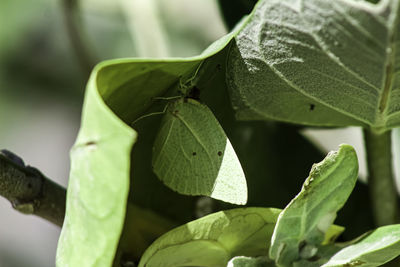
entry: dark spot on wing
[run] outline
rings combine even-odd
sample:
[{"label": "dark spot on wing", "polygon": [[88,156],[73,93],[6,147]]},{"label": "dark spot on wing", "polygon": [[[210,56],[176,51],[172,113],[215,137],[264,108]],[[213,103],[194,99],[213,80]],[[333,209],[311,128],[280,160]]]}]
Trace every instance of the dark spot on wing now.
[{"label": "dark spot on wing", "polygon": [[193,152],[192,155],[195,156],[198,154],[195,152]]},{"label": "dark spot on wing", "polygon": [[222,156],[222,152],[220,151],[218,151],[218,156]]},{"label": "dark spot on wing", "polygon": [[174,110],[173,110],[172,114],[173,116],[177,116],[179,112],[180,111],[176,109]]},{"label": "dark spot on wing", "polygon": [[312,111],[315,109],[315,105],[314,104],[310,104],[309,106],[309,110]]}]

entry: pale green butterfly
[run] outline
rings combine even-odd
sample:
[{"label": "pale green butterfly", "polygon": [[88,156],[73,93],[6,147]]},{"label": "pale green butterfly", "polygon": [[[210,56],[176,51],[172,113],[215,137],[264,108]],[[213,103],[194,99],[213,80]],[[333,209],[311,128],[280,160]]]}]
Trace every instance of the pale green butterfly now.
[{"label": "pale green butterfly", "polygon": [[247,183],[241,165],[231,144],[225,133],[209,108],[205,105],[192,98],[182,97],[167,105],[160,129],[154,143],[152,163],[154,172],[163,183],[175,191],[189,195],[203,195],[235,204],[245,204],[247,200]]}]

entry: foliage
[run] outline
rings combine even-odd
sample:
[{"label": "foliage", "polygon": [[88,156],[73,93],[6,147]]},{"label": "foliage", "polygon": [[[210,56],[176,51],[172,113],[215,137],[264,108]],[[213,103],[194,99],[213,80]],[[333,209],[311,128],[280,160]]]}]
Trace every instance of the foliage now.
[{"label": "foliage", "polygon": [[[302,177],[294,163],[284,162],[287,153],[297,153],[295,159],[305,155],[315,161],[318,153],[311,153],[312,145],[300,139],[288,152],[266,140],[275,129],[281,138],[283,133],[295,132],[291,137],[299,138],[293,127],[276,124],[273,120],[313,126],[362,126],[378,134],[400,125],[398,100],[400,64],[398,53],[400,42],[400,0],[383,0],[376,4],[352,0],[325,1],[321,0],[260,0],[254,7],[253,11],[239,22],[231,32],[211,45],[199,56],[188,58],[144,59],[121,59],[105,61],[95,67],[87,85],[80,132],[71,154],[72,162],[67,201],[67,211],[57,253],[57,266],[118,266],[128,257],[127,262],[140,260],[140,266],[379,266],[400,255],[400,224],[380,227],[349,242],[334,242],[344,229],[332,224],[356,184],[358,173],[358,162],[354,148],[343,144],[337,152],[332,152],[321,162],[314,165],[299,194],[283,209],[246,207],[239,208],[231,204],[242,204],[266,206],[293,197],[280,189],[292,192],[296,181]],[[144,237],[144,223],[136,219],[151,220],[157,230],[148,230],[150,237]],[[230,99],[237,119],[249,121],[263,120],[259,123],[235,121],[229,108]],[[193,216],[194,206],[202,203],[206,211],[196,208],[200,215]],[[267,150],[276,152],[278,160],[265,156]],[[149,115],[162,112],[162,121]],[[275,173],[281,182],[274,181],[268,174]],[[262,161],[275,161],[279,166],[270,166]],[[254,1],[246,1],[245,10],[254,5]],[[240,10],[231,16],[232,20],[241,14]],[[283,168],[295,171],[285,175]],[[150,171],[151,164],[159,182]],[[133,254],[133,244],[139,247]],[[274,192],[270,199],[266,192]]]}]

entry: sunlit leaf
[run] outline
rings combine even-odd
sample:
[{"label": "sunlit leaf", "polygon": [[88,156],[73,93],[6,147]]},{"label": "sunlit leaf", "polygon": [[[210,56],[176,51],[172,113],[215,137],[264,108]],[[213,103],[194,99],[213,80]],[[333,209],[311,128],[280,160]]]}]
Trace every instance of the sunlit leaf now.
[{"label": "sunlit leaf", "polygon": [[332,1],[320,0],[262,0],[256,5],[256,9],[249,22],[236,38],[236,45],[232,47],[228,62],[228,82],[232,92],[234,106],[240,119],[273,119],[310,125],[346,126],[350,125],[371,126],[382,130],[400,125],[400,52],[400,18],[400,0],[382,0],[377,5],[365,1],[341,0]]},{"label": "sunlit leaf", "polygon": [[355,266],[371,267],[380,266],[400,255],[400,225],[390,225],[381,227],[373,231],[353,244],[344,248],[335,254],[328,262],[323,265],[323,267]]},{"label": "sunlit leaf", "polygon": [[191,266],[225,266],[232,257],[237,255],[252,256],[266,255],[268,251],[269,243],[276,220],[280,211],[279,209],[257,208],[243,208],[219,212],[209,215],[176,228],[157,239],[145,252],[139,264],[139,267],[155,267],[162,266],[166,267]]},{"label": "sunlit leaf", "polygon": [[317,256],[318,248],[322,243],[329,228],[332,224],[336,216],[337,211],[343,206],[354,187],[358,174],[358,165],[356,153],[352,147],[348,145],[341,145],[339,151],[331,152],[322,162],[313,165],[309,176],[305,182],[301,191],[280,214],[271,242],[270,257],[275,260],[278,266],[290,266],[295,262],[303,259],[307,260]]},{"label": "sunlit leaf", "polygon": [[206,60],[221,52],[229,43],[239,28],[214,43],[199,56],[190,58],[162,59],[153,60],[137,59],[122,59],[106,61],[101,63],[95,67],[88,82],[84,105],[80,132],[71,153],[71,170],[68,188],[66,214],[57,252],[57,266],[110,266],[113,261],[121,232],[123,227],[130,180],[131,150],[138,134],[125,123],[130,123],[142,115],[153,103],[153,98],[162,95],[173,87],[177,87],[181,81],[194,76],[199,65]]},{"label": "sunlit leaf", "polygon": [[82,120],[82,126],[76,142],[71,152],[72,159],[69,186],[68,187],[66,216],[59,242],[57,254],[57,266],[110,266],[112,262],[124,221],[126,200],[129,188],[130,150],[136,139],[136,134],[133,130],[123,123],[105,106],[97,92],[93,77],[89,82],[86,95]]}]

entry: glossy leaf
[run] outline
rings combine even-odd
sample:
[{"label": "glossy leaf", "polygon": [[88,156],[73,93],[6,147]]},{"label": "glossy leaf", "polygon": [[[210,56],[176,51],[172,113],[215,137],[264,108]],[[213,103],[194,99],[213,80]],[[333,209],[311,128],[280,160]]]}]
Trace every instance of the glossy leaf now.
[{"label": "glossy leaf", "polygon": [[155,241],[144,253],[138,267],[150,267],[169,266],[173,267],[182,266],[225,266],[232,257],[236,255],[255,256],[266,255],[268,250],[270,240],[274,226],[280,210],[276,209],[260,208],[242,208],[218,212],[204,217],[181,226],[165,234]]},{"label": "glossy leaf", "polygon": [[321,266],[326,267],[353,266],[373,267],[382,265],[400,255],[400,225],[390,225],[381,227],[373,231],[353,244],[344,248],[338,252],[326,263]]},{"label": "glossy leaf", "polygon": [[182,194],[210,196],[217,199],[236,204],[245,204],[247,200],[247,187],[245,177],[239,161],[227,136],[209,108],[193,99],[182,98],[168,105],[164,118],[161,124],[161,128],[155,141],[153,153],[153,167],[156,174],[166,185]]},{"label": "glossy leaf", "polygon": [[400,125],[400,51],[400,0],[382,0],[376,5],[364,1],[286,0],[262,0],[257,5],[248,23],[236,38],[236,45],[232,47],[228,62],[228,75],[227,80],[231,89],[234,106],[240,119],[273,119],[309,125],[328,126],[346,126],[350,125],[371,126],[382,130]]},{"label": "glossy leaf", "polygon": [[178,87],[180,83],[196,75],[196,70],[206,60],[213,62],[213,56],[221,52],[229,43],[239,29],[238,28],[214,43],[199,56],[190,58],[162,59],[155,60],[137,59],[122,59],[106,61],[101,63],[95,67],[88,82],[84,105],[80,132],[71,153],[71,171],[68,189],[66,215],[57,252],[57,266],[110,266],[113,261],[123,226],[129,187],[132,146],[136,139],[137,133],[124,123],[130,123],[142,115],[153,103],[153,98],[164,94],[172,88]]},{"label": "glossy leaf", "polygon": [[324,238],[329,228],[332,224],[336,216],[337,211],[343,206],[353,189],[357,179],[358,169],[358,165],[356,153],[352,147],[348,145],[341,145],[339,150],[328,154],[326,158],[321,162],[313,165],[309,176],[306,180],[301,191],[288,205],[282,212],[279,217],[271,242],[270,257],[275,260],[278,266],[290,266],[297,261],[310,259],[317,255],[319,246],[323,243]]}]

